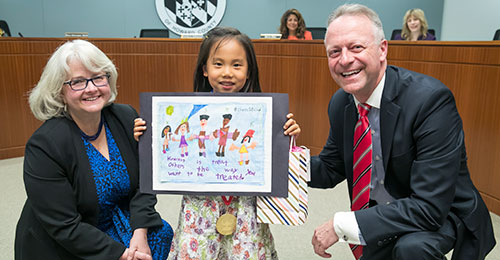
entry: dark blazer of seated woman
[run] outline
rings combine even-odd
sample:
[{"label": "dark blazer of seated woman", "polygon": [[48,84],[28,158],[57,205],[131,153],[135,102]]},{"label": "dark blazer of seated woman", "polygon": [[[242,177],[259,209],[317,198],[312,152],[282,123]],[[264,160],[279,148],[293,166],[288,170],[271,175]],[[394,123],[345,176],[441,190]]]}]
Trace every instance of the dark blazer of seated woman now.
[{"label": "dark blazer of seated woman", "polygon": [[[425,37],[422,35],[421,34],[418,38],[418,40],[436,40],[436,37],[432,34],[428,32]],[[394,39],[395,40],[405,40],[407,39],[403,38],[401,34],[397,34]]]},{"label": "dark blazer of seated woman", "polygon": [[[116,241],[97,228],[99,212],[99,207],[95,184],[84,145],[81,140],[80,130],[73,121],[65,117],[59,117],[48,120],[32,135],[26,146],[24,169],[24,179],[28,197],[17,226],[15,243],[16,259],[118,259],[127,247]],[[102,110],[104,119],[114,138],[126,165],[130,180],[129,205],[124,206],[130,210],[130,226],[134,229],[140,227],[157,227],[162,225],[162,220],[154,208],[157,201],[155,196],[138,192],[139,178],[137,143],[133,138],[133,119],[138,116],[134,109],[128,105],[112,104]]]}]

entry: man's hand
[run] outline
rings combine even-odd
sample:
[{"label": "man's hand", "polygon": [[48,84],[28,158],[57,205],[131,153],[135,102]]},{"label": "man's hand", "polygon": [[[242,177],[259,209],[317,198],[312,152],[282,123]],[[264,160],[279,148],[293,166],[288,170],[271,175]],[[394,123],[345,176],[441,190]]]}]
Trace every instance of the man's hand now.
[{"label": "man's hand", "polygon": [[324,258],[331,258],[332,255],[326,252],[326,248],[327,249],[337,242],[339,239],[334,229],[333,217],[332,219],[321,225],[315,229],[314,234],[312,238],[312,243],[315,253]]}]

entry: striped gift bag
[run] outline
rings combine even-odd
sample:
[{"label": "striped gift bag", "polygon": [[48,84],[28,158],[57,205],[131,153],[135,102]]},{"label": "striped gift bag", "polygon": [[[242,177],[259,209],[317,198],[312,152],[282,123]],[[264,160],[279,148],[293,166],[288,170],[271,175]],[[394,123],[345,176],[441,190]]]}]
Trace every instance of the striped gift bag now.
[{"label": "striped gift bag", "polygon": [[303,146],[299,147],[295,146],[295,140],[293,136],[290,144],[289,161],[289,167],[288,174],[289,178],[288,187],[288,197],[266,197],[262,196],[257,198],[257,223],[264,223],[288,225],[296,226],[305,223],[308,213],[308,208],[307,203],[308,199],[307,190],[307,181],[310,180],[310,168],[309,164],[310,156],[309,149]]}]

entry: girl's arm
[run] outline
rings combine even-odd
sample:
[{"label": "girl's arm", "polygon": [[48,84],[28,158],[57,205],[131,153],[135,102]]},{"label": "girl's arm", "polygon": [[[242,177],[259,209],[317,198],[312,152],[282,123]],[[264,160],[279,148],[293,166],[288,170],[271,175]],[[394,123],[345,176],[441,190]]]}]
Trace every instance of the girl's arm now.
[{"label": "girl's arm", "polygon": [[138,118],[134,119],[134,139],[137,141],[139,141],[139,138],[147,128],[146,125],[146,121],[141,118]]},{"label": "girl's arm", "polygon": [[293,118],[293,114],[291,113],[290,112],[287,116],[287,120],[283,127],[285,131],[284,132],[285,135],[296,136],[296,137],[300,134],[301,130],[299,125]]}]

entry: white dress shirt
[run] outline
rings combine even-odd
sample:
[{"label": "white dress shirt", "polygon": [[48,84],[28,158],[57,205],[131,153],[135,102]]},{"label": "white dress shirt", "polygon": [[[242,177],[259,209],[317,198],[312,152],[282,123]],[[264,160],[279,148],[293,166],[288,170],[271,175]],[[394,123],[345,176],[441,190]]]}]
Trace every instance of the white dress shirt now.
[{"label": "white dress shirt", "polygon": [[[368,114],[368,118],[371,127],[372,141],[372,168],[370,188],[370,199],[375,201],[379,204],[387,204],[395,200],[387,191],[384,186],[385,171],[383,167],[383,160],[381,147],[380,130],[380,107],[385,81],[385,74],[366,102],[371,108]],[[366,245],[366,244],[360,231],[354,212],[337,212],[334,216],[334,228],[336,233],[339,238],[339,241],[354,244]],[[357,109],[360,102],[353,96]]]}]

